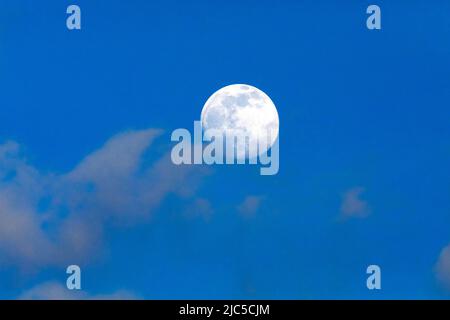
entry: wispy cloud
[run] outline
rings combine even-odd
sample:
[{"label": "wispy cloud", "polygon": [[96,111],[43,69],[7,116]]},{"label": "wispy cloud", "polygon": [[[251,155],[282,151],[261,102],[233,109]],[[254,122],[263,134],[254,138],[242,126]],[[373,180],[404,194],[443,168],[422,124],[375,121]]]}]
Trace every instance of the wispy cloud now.
[{"label": "wispy cloud", "polygon": [[238,205],[237,209],[239,213],[246,217],[251,217],[255,215],[259,209],[263,200],[263,197],[261,196],[250,195],[245,198],[242,203]]},{"label": "wispy cloud", "polygon": [[450,243],[449,245],[442,249],[442,250],[439,257],[435,267],[435,271],[437,279],[442,286],[447,289],[450,290]]},{"label": "wispy cloud", "polygon": [[212,205],[209,200],[208,200],[204,198],[196,198],[193,202],[186,206],[185,215],[186,217],[191,218],[195,218],[199,217],[206,221],[209,221],[214,211]]},{"label": "wispy cloud", "polygon": [[101,248],[106,225],[128,225],[146,220],[169,194],[175,194],[182,198],[193,196],[198,185],[207,172],[200,166],[174,166],[168,153],[149,163],[144,156],[154,140],[162,133],[158,130],[149,129],[122,133],[111,138],[98,150],[85,157],[73,170],[64,174],[43,173],[29,164],[17,143],[7,142],[0,146],[0,259],[24,268],[35,268],[48,265],[58,265],[76,262],[81,263],[89,259],[89,253]]},{"label": "wispy cloud", "polygon": [[45,282],[27,290],[20,295],[17,299],[26,300],[136,300],[140,298],[130,291],[124,290],[119,290],[112,293],[93,295],[81,290],[69,290],[61,284],[57,282]]},{"label": "wispy cloud", "polygon": [[365,188],[361,187],[355,187],[346,191],[343,196],[340,210],[342,218],[347,218],[354,217],[363,218],[368,216],[371,211],[369,206],[367,202],[361,198],[362,194],[365,192]]}]

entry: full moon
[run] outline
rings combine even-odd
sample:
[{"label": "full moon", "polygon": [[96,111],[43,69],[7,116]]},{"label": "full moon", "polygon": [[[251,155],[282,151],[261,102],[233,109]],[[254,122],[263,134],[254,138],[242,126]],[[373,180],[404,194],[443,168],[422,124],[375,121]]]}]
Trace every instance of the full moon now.
[{"label": "full moon", "polygon": [[[207,130],[214,129],[221,131],[227,137],[237,133],[244,133],[247,138],[246,147],[250,144],[256,145],[261,140],[267,141],[265,148],[257,150],[259,155],[266,151],[272,146],[278,137],[279,131],[279,119],[277,110],[271,99],[262,91],[255,87],[244,84],[234,84],[222,88],[215,92],[206,102],[201,113],[201,122],[206,138],[210,138]],[[237,159],[244,159],[249,156],[244,152],[237,151]]]}]

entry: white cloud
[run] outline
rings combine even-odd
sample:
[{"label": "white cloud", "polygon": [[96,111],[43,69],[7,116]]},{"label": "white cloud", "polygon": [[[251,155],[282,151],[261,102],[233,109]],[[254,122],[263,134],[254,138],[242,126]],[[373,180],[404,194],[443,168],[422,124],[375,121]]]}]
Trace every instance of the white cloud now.
[{"label": "white cloud", "polygon": [[140,298],[131,292],[124,290],[119,290],[110,294],[106,294],[92,295],[84,291],[80,290],[69,290],[64,286],[57,282],[45,282],[34,287],[22,293],[19,297],[19,299],[24,300],[135,300]]},{"label": "white cloud", "polygon": [[437,279],[442,286],[450,290],[450,245],[449,245],[442,249],[442,250],[439,257],[435,267],[435,270]]},{"label": "white cloud", "polygon": [[366,191],[363,187],[354,187],[345,192],[343,196],[340,210],[343,217],[360,217],[360,218],[368,216],[370,213],[370,209],[368,204],[365,200],[361,199],[361,195]]},{"label": "white cloud", "polygon": [[182,198],[193,196],[196,187],[207,172],[202,166],[176,166],[172,164],[169,153],[164,155],[152,163],[147,163],[145,155],[151,144],[160,134],[159,130],[150,130],[130,131],[112,137],[103,147],[84,158],[72,171],[64,174],[42,173],[28,163],[17,143],[9,141],[0,146],[0,260],[17,265],[24,269],[52,265],[64,265],[75,262],[86,263],[90,253],[101,249],[105,224],[128,225],[144,221],[155,211],[168,194],[173,193]]},{"label": "white cloud", "polygon": [[249,217],[254,216],[259,209],[261,205],[263,198],[262,196],[258,196],[252,195],[246,197],[241,204],[238,205],[237,210],[244,216]]},{"label": "white cloud", "polygon": [[35,169],[29,166],[20,154],[20,149],[19,145],[13,142],[8,142],[0,146],[0,251],[10,257],[17,257],[22,261],[31,261],[38,264],[50,258],[54,253],[55,247],[42,229],[41,227],[45,220],[45,216],[38,213],[37,210],[40,198],[45,195],[48,181],[46,177],[41,176]]}]

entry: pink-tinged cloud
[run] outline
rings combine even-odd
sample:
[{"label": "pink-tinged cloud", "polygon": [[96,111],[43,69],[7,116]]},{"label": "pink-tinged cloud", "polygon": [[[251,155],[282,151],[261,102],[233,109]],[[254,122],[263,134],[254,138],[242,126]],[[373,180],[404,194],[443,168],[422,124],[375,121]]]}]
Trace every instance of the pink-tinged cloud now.
[{"label": "pink-tinged cloud", "polygon": [[350,189],[345,192],[342,198],[341,208],[340,209],[342,217],[347,218],[354,217],[363,218],[368,216],[371,211],[369,206],[367,202],[361,198],[365,190],[363,187],[355,187]]}]

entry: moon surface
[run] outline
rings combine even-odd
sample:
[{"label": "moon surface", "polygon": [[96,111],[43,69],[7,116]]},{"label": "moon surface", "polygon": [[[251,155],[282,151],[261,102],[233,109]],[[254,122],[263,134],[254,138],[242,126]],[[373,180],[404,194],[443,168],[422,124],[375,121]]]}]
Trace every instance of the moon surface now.
[{"label": "moon surface", "polygon": [[[210,138],[208,135],[208,129],[216,129],[223,133],[226,138],[233,135],[243,134],[247,137],[246,146],[248,149],[249,144],[257,145],[259,141],[264,141],[266,144],[259,145],[258,154],[265,152],[273,145],[278,137],[279,131],[279,119],[277,110],[271,99],[264,92],[257,88],[246,84],[234,84],[222,88],[215,92],[206,102],[201,113],[201,120],[204,133],[206,138]],[[237,148],[237,158],[242,159],[249,158],[249,155]]]}]

